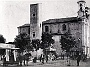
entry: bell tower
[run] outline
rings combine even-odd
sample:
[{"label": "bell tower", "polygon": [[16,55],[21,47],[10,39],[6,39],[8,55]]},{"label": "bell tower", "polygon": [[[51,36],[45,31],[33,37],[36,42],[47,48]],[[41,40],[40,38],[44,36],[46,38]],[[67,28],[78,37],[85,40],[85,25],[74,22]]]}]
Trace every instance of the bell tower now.
[{"label": "bell tower", "polygon": [[81,23],[83,24],[81,24],[82,26],[81,32],[82,36],[82,44],[83,52],[88,56],[90,56],[90,50],[87,48],[90,47],[89,44],[90,46],[90,29],[89,16],[89,9],[90,8],[86,7],[86,2],[83,0],[81,0],[77,2],[78,4],[79,9],[78,14],[78,18],[82,19]]},{"label": "bell tower", "polygon": [[41,11],[42,13],[42,8],[40,7],[42,7],[41,3],[37,4],[30,4],[30,38],[31,40],[36,39],[41,39],[42,31],[42,16]]},{"label": "bell tower", "polygon": [[77,2],[79,7],[78,16],[80,18],[84,18],[85,16],[85,6],[86,2],[83,0],[81,0]]}]

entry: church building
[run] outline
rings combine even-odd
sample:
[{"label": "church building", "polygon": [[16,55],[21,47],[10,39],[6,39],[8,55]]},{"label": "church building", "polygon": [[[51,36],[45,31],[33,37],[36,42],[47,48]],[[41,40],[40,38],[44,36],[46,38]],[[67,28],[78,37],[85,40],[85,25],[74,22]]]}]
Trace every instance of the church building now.
[{"label": "church building", "polygon": [[90,57],[90,18],[89,9],[90,8],[86,7],[86,2],[83,0],[81,0],[77,2],[79,7],[79,11],[77,12],[78,14],[78,16],[76,17],[60,18],[56,19],[50,19],[42,22],[42,32],[46,32],[53,35],[53,39],[55,40],[55,43],[53,44],[55,48],[56,48],[58,53],[60,54],[62,52],[60,46],[61,48],[60,44],[60,40],[62,35],[63,35],[67,32],[71,34],[70,35],[74,38],[75,38],[76,43],[77,41],[78,48],[83,49],[83,51],[86,55]]},{"label": "church building", "polygon": [[84,51],[82,52],[85,52],[85,55],[86,53],[89,58],[90,56],[90,7],[89,9],[86,5],[86,2],[83,0],[81,0],[77,2],[79,8],[77,14],[78,12],[78,16],[74,17],[62,18],[53,19],[49,19],[44,21],[42,21],[42,4],[36,3],[38,4],[30,4],[30,29],[29,27],[30,31],[30,35],[29,33],[31,41],[34,39],[39,39],[41,40],[42,33],[45,32],[46,32],[52,35],[54,37],[52,37],[55,41],[55,43],[53,45],[56,50],[57,53],[60,54],[62,52],[60,44],[61,35],[65,34],[66,32],[70,33],[71,36],[74,37],[78,44],[79,49],[80,48],[83,48]]}]

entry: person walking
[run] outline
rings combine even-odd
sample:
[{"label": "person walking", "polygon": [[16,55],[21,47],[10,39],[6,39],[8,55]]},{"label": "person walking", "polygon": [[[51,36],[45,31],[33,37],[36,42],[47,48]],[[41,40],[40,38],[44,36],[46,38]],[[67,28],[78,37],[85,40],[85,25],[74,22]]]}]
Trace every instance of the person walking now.
[{"label": "person walking", "polygon": [[81,54],[79,53],[77,53],[77,66],[79,66],[79,63],[81,59]]}]

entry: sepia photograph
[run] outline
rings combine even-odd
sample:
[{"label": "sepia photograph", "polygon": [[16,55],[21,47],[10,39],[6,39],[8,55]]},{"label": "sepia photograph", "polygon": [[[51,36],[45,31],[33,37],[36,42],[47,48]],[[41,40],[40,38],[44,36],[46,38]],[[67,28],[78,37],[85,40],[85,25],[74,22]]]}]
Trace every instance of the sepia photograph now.
[{"label": "sepia photograph", "polygon": [[0,67],[90,67],[90,0],[0,0]]}]

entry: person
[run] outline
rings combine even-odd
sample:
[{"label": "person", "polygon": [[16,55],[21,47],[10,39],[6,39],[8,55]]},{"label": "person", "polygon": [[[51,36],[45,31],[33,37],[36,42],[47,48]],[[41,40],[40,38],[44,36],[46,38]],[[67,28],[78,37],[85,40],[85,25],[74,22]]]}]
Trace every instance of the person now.
[{"label": "person", "polygon": [[40,57],[40,63],[42,59],[42,53]]},{"label": "person", "polygon": [[81,56],[79,52],[77,55],[77,66],[79,66],[79,63],[81,59]]},{"label": "person", "polygon": [[5,54],[4,56],[3,54],[3,66],[5,66],[6,58]]},{"label": "person", "polygon": [[61,54],[61,60],[62,58],[62,52]]},{"label": "person", "polygon": [[28,67],[29,55],[29,54],[26,54],[26,64]]},{"label": "person", "polygon": [[26,65],[25,62],[25,54],[23,57],[24,61],[24,65]]},{"label": "person", "polygon": [[46,62],[48,62],[48,55],[46,55]]},{"label": "person", "polygon": [[63,59],[62,57],[63,61],[64,59],[64,54],[62,54]]},{"label": "person", "polygon": [[19,61],[21,67],[22,65],[22,55],[20,53],[18,59],[19,57]]},{"label": "person", "polygon": [[42,62],[44,65],[44,53],[42,56]]}]

